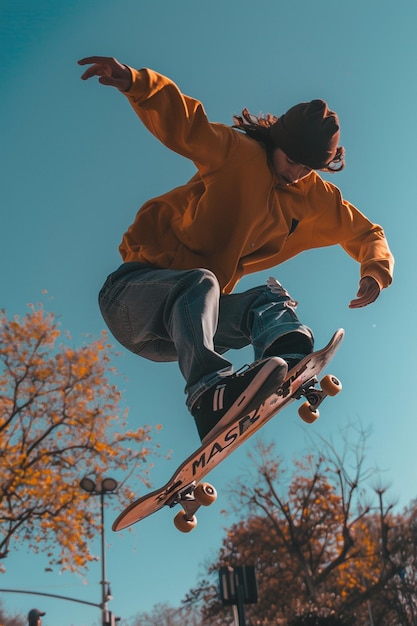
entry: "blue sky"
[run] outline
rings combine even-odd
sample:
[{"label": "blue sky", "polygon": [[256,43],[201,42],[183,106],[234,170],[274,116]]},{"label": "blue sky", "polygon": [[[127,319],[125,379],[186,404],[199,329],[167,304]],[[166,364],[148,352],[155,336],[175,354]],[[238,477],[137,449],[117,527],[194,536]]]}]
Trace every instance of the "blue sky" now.
[{"label": "blue sky", "polygon": [[[102,281],[119,264],[118,243],[143,201],[187,180],[194,173],[192,164],[169,152],[144,130],[122,94],[91,81],[82,83],[76,59],[95,54],[111,55],[134,67],[150,67],[173,78],[183,91],[202,101],[211,120],[227,123],[246,106],[254,113],[281,113],[300,101],[323,97],[340,116],[348,167],[332,178],[345,197],[376,222],[382,224],[396,258],[395,282],[372,307],[349,311],[348,302],[356,294],[359,266],[337,248],[307,252],[284,265],[241,281],[238,290],[263,282],[274,274],[300,303],[299,316],[314,330],[317,348],[323,345],[337,327],[345,327],[346,338],[330,370],[343,381],[343,393],[323,406],[320,420],[308,430],[298,419],[294,404],[263,430],[264,440],[276,440],[279,451],[287,460],[310,449],[309,431],[336,440],[342,426],[357,419],[371,429],[367,463],[378,466],[400,508],[414,498],[417,468],[415,390],[416,307],[417,225],[414,185],[417,162],[415,108],[417,86],[415,80],[417,4],[411,0],[285,1],[214,0],[206,3],[183,0],[75,0],[58,3],[53,0],[2,0],[0,7],[0,55],[2,66],[0,109],[1,207],[0,258],[2,293],[1,305],[11,314],[25,314],[27,303],[41,301],[58,315],[78,346],[87,334],[98,335],[104,326],[95,300]],[[190,535],[180,535],[173,527],[167,510],[118,535],[110,531],[113,513],[107,512],[107,568],[114,598],[109,608],[126,619],[162,600],[177,605],[220,545],[227,520],[219,512],[227,506],[226,486],[244,471],[251,442],[215,470],[210,477],[220,494],[218,503],[200,515],[198,528]],[[114,363],[122,375],[120,383],[132,425],[164,423],[158,438],[163,450],[172,449],[172,461],[158,461],[151,477],[157,487],[198,443],[195,427],[184,406],[183,381],[175,364],[154,365],[122,350]],[[92,566],[86,577],[44,573],[45,560],[20,549],[9,554],[0,587],[57,593],[99,603],[100,565]],[[7,611],[25,614],[35,605],[47,611],[43,626],[92,626],[100,622],[99,610],[81,605],[24,595],[0,594]],[[237,367],[252,359],[247,348],[231,356]]]}]

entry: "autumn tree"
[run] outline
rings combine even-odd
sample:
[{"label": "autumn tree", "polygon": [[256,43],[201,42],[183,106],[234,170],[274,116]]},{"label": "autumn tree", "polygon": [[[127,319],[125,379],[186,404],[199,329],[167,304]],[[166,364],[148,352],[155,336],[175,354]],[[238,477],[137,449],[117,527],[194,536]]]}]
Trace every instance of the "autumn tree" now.
[{"label": "autumn tree", "polygon": [[417,500],[410,504],[401,515],[393,516],[385,522],[383,530],[388,536],[388,550],[384,555],[396,575],[389,578],[382,591],[369,599],[369,606],[374,618],[375,623],[405,626],[415,626],[417,622]]},{"label": "autumn tree", "polygon": [[51,564],[75,571],[86,566],[94,557],[89,550],[89,540],[97,534],[101,523],[90,497],[79,488],[79,479],[84,476],[105,475],[107,471],[123,477],[113,501],[124,504],[134,496],[123,479],[132,472],[138,480],[147,481],[150,454],[157,448],[151,441],[149,426],[128,430],[125,415],[119,416],[120,393],[110,379],[115,373],[110,365],[111,349],[105,334],[76,349],[67,335],[66,343],[56,344],[61,335],[56,317],[33,305],[24,317],[8,318],[4,310],[0,316],[0,557],[5,559],[13,543],[23,543],[34,551],[46,551]]},{"label": "autumn tree", "polygon": [[[415,553],[411,536],[414,531],[410,525],[410,513],[394,514],[392,504],[386,502],[386,490],[369,482],[377,479],[365,467],[365,434],[361,431],[354,443],[346,439],[341,454],[330,443],[322,442],[311,454],[295,461],[290,473],[276,453],[274,445],[265,446],[260,442],[251,457],[252,474],[239,481],[232,492],[240,519],[228,529],[217,558],[208,568],[209,575],[216,578],[211,584],[203,580],[185,599],[202,607],[205,623],[212,625],[232,623],[229,612],[220,605],[217,590],[217,571],[224,565],[255,565],[259,588],[259,603],[247,607],[248,624],[261,626],[280,625],[287,626],[290,620],[307,615],[335,615],[344,619],[351,626],[367,623],[369,612],[374,611],[374,626],[411,626],[415,621],[405,621],[399,611],[415,619],[415,600],[417,588]],[[400,577],[404,579],[398,592]]]}]

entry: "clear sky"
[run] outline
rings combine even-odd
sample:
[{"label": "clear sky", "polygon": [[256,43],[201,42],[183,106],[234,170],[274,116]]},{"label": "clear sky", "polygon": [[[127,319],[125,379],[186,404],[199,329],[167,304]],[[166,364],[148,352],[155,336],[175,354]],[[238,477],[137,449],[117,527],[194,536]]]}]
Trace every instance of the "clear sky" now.
[{"label": "clear sky", "polygon": [[[347,199],[384,228],[396,259],[395,282],[372,307],[349,311],[348,302],[356,294],[359,267],[339,248],[310,251],[273,270],[242,280],[238,290],[263,282],[274,274],[300,303],[299,316],[314,330],[317,348],[323,346],[337,327],[345,327],[346,338],[330,369],[345,385],[342,394],[323,405],[320,420],[309,429],[302,424],[293,405],[263,430],[264,440],[276,439],[279,450],[288,461],[309,449],[308,431],[334,438],[347,422],[359,420],[371,429],[367,463],[378,466],[400,508],[416,496],[416,315],[417,219],[415,185],[417,164],[415,106],[417,95],[415,72],[417,5],[413,0],[300,0],[296,2],[277,0],[212,0],[208,3],[189,0],[0,0],[0,55],[2,66],[0,87],[1,217],[0,241],[1,305],[12,315],[25,313],[27,302],[43,301],[45,308],[60,315],[62,328],[69,330],[78,346],[87,334],[98,335],[104,327],[96,302],[101,282],[119,265],[118,243],[143,201],[189,179],[194,166],[161,146],[141,125],[125,99],[118,91],[81,80],[77,59],[94,54],[110,55],[134,67],[150,67],[173,78],[183,91],[202,101],[211,120],[227,123],[246,106],[255,114],[268,111],[278,115],[300,101],[323,97],[339,114],[348,167],[331,178]],[[198,528],[190,535],[179,534],[171,524],[172,511],[164,511],[117,536],[109,530],[114,513],[107,512],[107,568],[114,598],[109,607],[124,620],[162,600],[177,606],[219,547],[227,521],[220,511],[227,507],[226,488],[244,469],[251,441],[211,474],[220,496],[217,504],[200,514]],[[158,461],[152,475],[155,487],[166,481],[177,464],[199,444],[195,428],[184,406],[183,382],[175,364],[154,365],[122,350],[114,363],[122,375],[123,405],[128,407],[131,425],[164,423],[158,438],[163,450],[172,449],[172,461]],[[0,587],[53,593],[100,602],[100,563],[92,566],[86,577],[44,572],[45,559],[22,550],[10,552]],[[34,606],[47,611],[43,626],[93,626],[100,623],[99,610],[82,605],[33,596],[0,594],[7,611],[25,614]],[[231,356],[237,367],[252,359],[249,349]]]}]

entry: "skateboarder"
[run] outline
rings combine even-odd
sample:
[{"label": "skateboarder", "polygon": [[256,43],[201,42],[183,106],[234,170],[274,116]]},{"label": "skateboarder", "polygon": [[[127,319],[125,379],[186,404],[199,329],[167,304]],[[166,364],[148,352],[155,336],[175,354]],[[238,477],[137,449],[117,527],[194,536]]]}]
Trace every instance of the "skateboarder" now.
[{"label": "skateboarder", "polygon": [[[201,438],[256,405],[263,396],[275,391],[289,368],[313,349],[313,333],[297,318],[296,303],[276,279],[242,293],[232,293],[237,281],[244,275],[272,267],[307,249],[338,244],[360,264],[361,277],[357,297],[349,303],[353,309],[373,303],[382,289],[392,282],[393,259],[381,227],[373,223],[342,197],[338,188],[322,179],[316,171],[336,172],[344,167],[344,149],[339,146],[339,120],[323,100],[300,103],[279,117],[254,118],[246,109],[234,121],[234,127],[208,121],[201,102],[183,94],[169,78],[149,69],[135,70],[110,57],[93,56],[80,60],[79,65],[88,65],[81,78],[85,80],[97,75],[101,84],[115,87],[124,94],[147,129],[167,147],[193,161],[197,171],[189,182],[143,204],[119,245],[123,264],[107,278],[98,298],[104,319],[117,340],[132,352],[154,361],[177,361],[186,382],[187,406],[194,417]],[[223,356],[227,351],[253,344],[255,361],[243,371],[234,372],[231,362]]]}]

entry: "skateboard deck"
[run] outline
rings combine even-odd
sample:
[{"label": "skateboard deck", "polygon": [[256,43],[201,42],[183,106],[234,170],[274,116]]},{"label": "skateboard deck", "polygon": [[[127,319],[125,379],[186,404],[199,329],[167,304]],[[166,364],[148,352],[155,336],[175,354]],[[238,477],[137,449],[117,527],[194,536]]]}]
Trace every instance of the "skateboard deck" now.
[{"label": "skateboard deck", "polygon": [[216,500],[216,490],[212,485],[200,482],[207,474],[293,400],[306,399],[297,410],[302,420],[311,424],[320,416],[317,408],[327,396],[335,396],[341,389],[341,383],[335,376],[327,375],[318,383],[318,377],[332,359],[344,336],[344,329],[339,329],[335,333],[329,343],[322,349],[307,356],[289,371],[283,383],[278,387],[276,392],[265,399],[258,408],[248,413],[242,413],[212,437],[208,436],[202,445],[187,458],[177,469],[171,478],[164,486],[149,493],[132,502],[115,520],[112,527],[114,531],[119,531],[145,518],[165,506],[172,507],[179,504],[181,509],[174,519],[175,526],[184,533],[192,530],[196,524],[195,512],[202,506],[207,506]]}]

